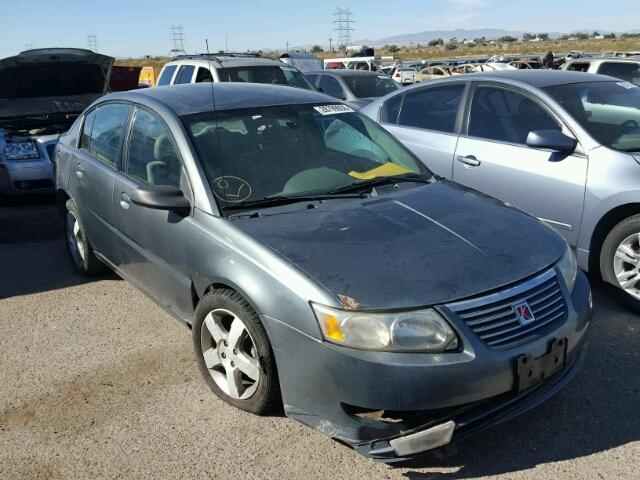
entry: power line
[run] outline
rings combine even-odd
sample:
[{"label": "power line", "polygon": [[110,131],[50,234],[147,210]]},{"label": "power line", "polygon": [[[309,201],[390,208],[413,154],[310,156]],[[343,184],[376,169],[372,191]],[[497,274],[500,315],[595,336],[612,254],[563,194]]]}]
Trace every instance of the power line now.
[{"label": "power line", "polygon": [[97,52],[98,50],[98,43],[97,36],[94,34],[90,34],[88,35],[87,36],[87,44],[90,51]]},{"label": "power line", "polygon": [[342,50],[345,50],[351,44],[352,40],[351,34],[355,29],[351,27],[355,20],[352,19],[353,13],[351,12],[350,7],[345,9],[337,8],[333,15],[334,17],[333,23],[337,26],[334,30],[337,34],[337,47]]},{"label": "power line", "polygon": [[170,51],[170,56],[184,55],[186,54],[184,46],[185,37],[183,25],[172,25],[170,28],[170,32],[172,44],[172,47]]}]

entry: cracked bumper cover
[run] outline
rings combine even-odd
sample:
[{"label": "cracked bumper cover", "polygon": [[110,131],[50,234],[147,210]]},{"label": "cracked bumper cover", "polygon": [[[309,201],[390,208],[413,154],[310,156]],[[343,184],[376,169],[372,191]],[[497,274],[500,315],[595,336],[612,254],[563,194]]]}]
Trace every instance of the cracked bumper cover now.
[{"label": "cracked bumper cover", "polygon": [[[363,351],[341,347],[309,337],[277,320],[263,316],[276,358],[285,409],[287,415],[355,448],[358,452],[384,462],[403,460],[419,454],[409,444],[426,445],[428,450],[459,441],[487,427],[509,419],[543,402],[564,388],[579,371],[584,360],[588,328],[591,317],[591,300],[589,284],[583,273],[579,274],[569,302],[569,314],[566,322],[545,336],[526,344],[506,350],[491,350],[467,330],[453,323],[462,341],[463,351],[440,354],[425,354]],[[517,358],[523,354],[537,358],[547,353],[551,342],[558,338],[567,338],[566,362],[563,370],[522,393],[517,392]],[[350,406],[368,410],[429,414],[414,422],[373,420],[354,415]],[[442,427],[434,432],[425,432],[453,421],[455,426]],[[407,442],[394,440],[408,437]]]}]

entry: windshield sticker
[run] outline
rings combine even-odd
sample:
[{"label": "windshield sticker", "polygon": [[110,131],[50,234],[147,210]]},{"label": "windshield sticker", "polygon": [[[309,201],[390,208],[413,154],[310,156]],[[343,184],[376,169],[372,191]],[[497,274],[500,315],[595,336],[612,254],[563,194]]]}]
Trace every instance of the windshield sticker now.
[{"label": "windshield sticker", "polygon": [[625,82],[617,82],[617,85],[629,90],[629,89],[638,88],[638,85],[636,85],[632,83],[624,81]]},{"label": "windshield sticker", "polygon": [[316,106],[313,108],[323,116],[343,113],[351,113],[355,110],[345,105],[336,104],[338,105],[328,105]]},{"label": "windshield sticker", "polygon": [[214,194],[220,199],[228,203],[236,203],[244,201],[250,197],[252,193],[252,190],[250,184],[241,178],[233,176],[222,176],[215,179],[212,184]]}]

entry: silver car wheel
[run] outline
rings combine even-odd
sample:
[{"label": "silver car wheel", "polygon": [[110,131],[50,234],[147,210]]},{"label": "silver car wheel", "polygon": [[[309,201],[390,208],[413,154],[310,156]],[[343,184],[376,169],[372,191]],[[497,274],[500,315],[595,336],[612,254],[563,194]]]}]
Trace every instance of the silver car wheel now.
[{"label": "silver car wheel", "polygon": [[67,222],[67,240],[69,247],[74,259],[78,265],[84,265],[85,256],[84,243],[82,234],[79,223],[73,212],[68,211],[66,220]]},{"label": "silver car wheel", "polygon": [[249,398],[256,392],[260,379],[260,365],[255,344],[242,320],[229,310],[223,309],[215,309],[206,315],[201,331],[201,344],[202,354],[207,368],[216,385],[227,395],[234,399],[244,400]]},{"label": "silver car wheel", "polygon": [[614,272],[620,287],[627,293],[635,298],[640,300],[640,233],[634,233],[623,240],[617,248],[614,257]]}]

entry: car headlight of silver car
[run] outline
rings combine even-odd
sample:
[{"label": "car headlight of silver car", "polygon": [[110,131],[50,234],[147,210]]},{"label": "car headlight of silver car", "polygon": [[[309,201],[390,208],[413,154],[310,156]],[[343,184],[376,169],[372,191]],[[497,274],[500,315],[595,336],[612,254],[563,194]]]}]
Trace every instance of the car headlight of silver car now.
[{"label": "car headlight of silver car", "polygon": [[457,335],[449,324],[437,311],[430,309],[416,311],[395,313],[383,313],[348,311],[312,304],[316,316],[320,325],[324,338],[333,343],[353,348],[379,351],[428,352],[440,352],[456,349],[458,345]]},{"label": "car headlight of silver car", "polygon": [[14,142],[8,143],[4,146],[3,153],[6,160],[33,159],[39,158],[39,153],[35,142],[31,141],[27,141],[23,142]]},{"label": "car headlight of silver car", "polygon": [[567,243],[566,249],[561,259],[557,262],[556,266],[560,272],[569,291],[572,291],[577,277],[577,261],[575,256],[571,247]]}]

